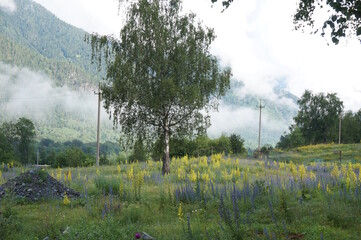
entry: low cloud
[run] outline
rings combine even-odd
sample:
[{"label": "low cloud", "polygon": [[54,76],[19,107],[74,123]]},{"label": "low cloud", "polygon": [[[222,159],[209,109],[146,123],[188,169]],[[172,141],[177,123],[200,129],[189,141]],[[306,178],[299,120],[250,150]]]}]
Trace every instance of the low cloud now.
[{"label": "low cloud", "polygon": [[16,11],[16,5],[14,1],[15,0],[0,0],[0,9],[5,11],[12,12]]},{"label": "low cloud", "polygon": [[[46,120],[51,112],[58,111],[68,114],[76,114],[81,119],[93,118],[96,125],[97,109],[97,97],[92,91],[75,91],[66,87],[55,86],[52,80],[42,73],[32,71],[26,68],[20,68],[11,66],[0,62],[0,111],[6,114],[6,119],[15,119],[24,116],[40,122]],[[109,121],[104,109],[102,109],[102,119]]]}]

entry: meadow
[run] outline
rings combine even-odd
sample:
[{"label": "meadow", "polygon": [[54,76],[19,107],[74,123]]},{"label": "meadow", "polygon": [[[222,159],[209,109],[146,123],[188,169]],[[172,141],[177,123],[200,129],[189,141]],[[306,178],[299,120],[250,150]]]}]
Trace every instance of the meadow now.
[{"label": "meadow", "polygon": [[[180,158],[173,158],[171,162],[171,175],[161,176],[161,162],[152,161],[127,163],[100,167],[43,169],[53,177],[83,194],[79,199],[45,199],[35,202],[9,197],[0,200],[0,239],[43,239],[47,236],[52,239],[134,239],[137,232],[145,232],[157,239],[321,239],[359,239],[361,232],[361,168],[360,153],[354,152],[355,158],[342,160],[304,161],[288,159],[280,161],[274,160],[238,159],[234,156],[226,156],[219,154],[208,157],[191,158],[187,156]],[[0,184],[28,169],[13,167],[2,164],[0,168]],[[319,152],[322,145],[315,150],[304,150]]]}]

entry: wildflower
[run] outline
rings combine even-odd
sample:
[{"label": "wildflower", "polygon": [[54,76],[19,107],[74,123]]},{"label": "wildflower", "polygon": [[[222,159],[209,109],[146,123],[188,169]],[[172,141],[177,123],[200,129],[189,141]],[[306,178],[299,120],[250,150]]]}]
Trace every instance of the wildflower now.
[{"label": "wildflower", "polygon": [[56,176],[57,180],[61,180],[62,176],[61,177],[62,173],[62,169],[58,166],[56,173]]},{"label": "wildflower", "polygon": [[343,165],[341,167],[341,172],[343,177],[346,176],[347,170],[346,171],[346,167],[347,166]]},{"label": "wildflower", "polygon": [[326,191],[327,193],[331,193],[331,189],[329,187],[327,183],[326,187]]},{"label": "wildflower", "polygon": [[361,165],[359,168],[359,174],[358,179],[360,183],[361,181]]},{"label": "wildflower", "polygon": [[124,188],[123,183],[124,182],[120,181],[119,190],[119,195],[122,196]]},{"label": "wildflower", "polygon": [[191,172],[189,174],[189,179],[194,182],[198,181],[197,180],[197,175],[193,169],[191,169]]},{"label": "wildflower", "polygon": [[285,163],[284,162],[280,162],[279,164],[279,168],[280,170],[285,169]]},{"label": "wildflower", "polygon": [[140,233],[136,233],[135,236],[136,239],[140,239],[141,238],[141,234]]},{"label": "wildflower", "polygon": [[295,179],[296,179],[297,173],[296,165],[291,161],[289,165],[290,171],[292,174],[294,178]]},{"label": "wildflower", "polygon": [[306,169],[304,165],[302,163],[299,167],[298,171],[299,177],[301,181],[303,180],[306,173]]},{"label": "wildflower", "polygon": [[181,166],[182,167],[178,167],[177,170],[177,176],[179,180],[184,180],[185,178],[186,173],[184,168]]},{"label": "wildflower", "polygon": [[72,175],[70,170],[69,169],[67,177],[69,179],[67,179],[71,184],[72,180]]},{"label": "wildflower", "polygon": [[334,166],[333,170],[331,172],[331,176],[337,179],[339,176],[339,170],[337,165],[335,166]]},{"label": "wildflower", "polygon": [[178,213],[178,217],[181,222],[183,222],[183,214],[182,207],[182,203],[179,204]]},{"label": "wildflower", "polygon": [[119,175],[121,172],[121,168],[119,164],[117,166],[117,171]]},{"label": "wildflower", "polygon": [[320,182],[319,181],[317,187],[319,190],[321,186]]},{"label": "wildflower", "polygon": [[134,177],[134,168],[133,163],[130,168],[130,170],[127,175],[128,179],[128,180],[132,180]]},{"label": "wildflower", "polygon": [[70,204],[70,201],[66,193],[64,191],[64,197],[63,202],[65,206],[66,204],[66,206]]},{"label": "wildflower", "polygon": [[208,183],[210,178],[209,179],[209,174],[207,173],[203,173],[202,176],[202,180],[207,183]]},{"label": "wildflower", "polygon": [[310,175],[310,179],[312,180],[316,180],[316,177],[315,172],[314,174],[311,170]]},{"label": "wildflower", "polygon": [[12,160],[10,164],[11,168],[15,167],[14,166],[14,162]]},{"label": "wildflower", "polygon": [[96,171],[96,175],[99,176],[100,176],[100,171],[97,167]]}]

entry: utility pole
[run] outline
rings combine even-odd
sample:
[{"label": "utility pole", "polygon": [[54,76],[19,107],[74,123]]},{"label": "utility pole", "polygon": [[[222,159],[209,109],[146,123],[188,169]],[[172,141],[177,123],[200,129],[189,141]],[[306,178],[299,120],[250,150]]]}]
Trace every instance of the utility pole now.
[{"label": "utility pole", "polygon": [[260,100],[260,105],[258,106],[260,111],[259,116],[259,133],[258,146],[258,150],[260,153],[260,149],[261,133],[261,116],[262,108],[266,107],[264,106],[262,106],[261,99]]},{"label": "utility pole", "polygon": [[338,144],[341,144],[341,125],[342,113],[340,110],[339,117],[339,133]]},{"label": "utility pole", "polygon": [[99,166],[99,156],[100,146],[99,142],[100,134],[100,104],[101,100],[100,83],[99,85],[98,92],[95,92],[94,90],[94,94],[98,95],[98,110],[97,127],[97,153],[96,162],[96,166]]}]

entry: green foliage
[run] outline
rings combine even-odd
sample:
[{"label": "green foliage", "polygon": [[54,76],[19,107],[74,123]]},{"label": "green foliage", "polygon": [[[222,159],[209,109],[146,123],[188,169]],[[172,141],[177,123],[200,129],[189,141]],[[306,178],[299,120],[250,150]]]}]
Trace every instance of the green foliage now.
[{"label": "green foliage", "polygon": [[[358,112],[354,113],[350,112],[352,111],[348,111],[342,116],[341,123],[342,123],[341,130],[341,142],[344,143],[361,143],[361,108]],[[338,141],[338,137],[337,139],[334,140],[336,143],[336,140]]]},{"label": "green foliage", "polygon": [[36,134],[35,131],[35,127],[31,120],[24,118],[20,118],[16,123],[11,122],[7,122],[3,123],[0,127],[0,135],[2,135],[1,139],[2,145],[0,149],[0,153],[3,152],[3,155],[7,158],[12,157],[14,152],[15,152],[18,159],[24,164],[28,164],[32,158],[34,151],[33,145]]},{"label": "green foliage", "polygon": [[[50,139],[42,139],[37,145],[39,149],[40,160],[39,163],[44,164],[52,165],[54,167],[64,167],[69,166],[73,167],[80,166],[90,166],[95,163],[96,149],[96,143],[84,143],[79,140],[68,141],[63,143],[55,142]],[[106,165],[111,163],[109,157],[110,156],[117,156],[121,151],[119,144],[110,142],[106,142],[104,143],[100,143],[100,165]],[[116,161],[114,158],[113,165]]]},{"label": "green foliage", "polygon": [[4,132],[0,131],[0,157],[1,161],[5,163],[9,163],[13,160],[15,159],[14,150],[12,146],[6,137],[3,133]]},{"label": "green foliage", "polygon": [[240,135],[235,134],[231,134],[229,138],[232,152],[234,154],[239,154],[245,152],[244,144],[244,140],[242,139]]},{"label": "green foliage", "polygon": [[[320,29],[316,29],[315,34],[321,29],[321,36],[325,36],[325,30],[330,29],[330,36],[334,44],[338,44],[340,39],[344,37],[353,35],[360,39],[361,33],[361,25],[360,21],[361,17],[361,6],[360,1],[356,0],[351,0],[345,1],[341,0],[331,1],[318,1],[300,0],[298,6],[298,7],[294,16],[294,21],[295,29],[303,29],[307,26],[315,27],[315,20],[314,16],[315,10],[327,11],[326,15],[320,15],[326,17],[324,21],[323,25]],[[332,11],[328,10],[332,8]]]},{"label": "green foliage", "polygon": [[143,140],[141,136],[139,136],[135,143],[133,148],[132,153],[129,157],[129,160],[132,162],[137,160],[140,161],[145,161],[147,160],[147,156],[145,146],[144,148]]},{"label": "green foliage", "polygon": [[301,131],[297,126],[291,126],[290,129],[290,133],[286,134],[286,133],[280,137],[280,141],[277,143],[276,148],[285,149],[289,149],[305,145],[306,143]]},{"label": "green foliage", "polygon": [[209,116],[203,114],[203,110],[214,106],[211,101],[224,95],[229,86],[231,73],[230,69],[221,70],[218,65],[218,60],[208,52],[210,45],[215,38],[214,31],[197,23],[194,14],[181,15],[181,1],[161,2],[157,0],[152,1],[140,0],[139,2],[131,5],[127,12],[127,21],[120,33],[119,41],[110,37],[94,35],[90,38],[93,50],[93,58],[100,64],[104,52],[107,66],[107,83],[102,85],[103,97],[105,101],[105,108],[112,112],[114,122],[120,124],[124,133],[131,139],[135,133],[146,136],[153,134],[158,138],[162,135],[164,142],[163,173],[169,173],[169,141],[170,135],[192,135],[195,130],[199,132],[204,130],[209,124]]},{"label": "green foliage", "polygon": [[314,94],[307,89],[298,102],[299,106],[299,110],[297,115],[294,119],[301,132],[305,139],[307,144],[326,143],[333,138],[331,136],[335,133],[332,130],[337,123],[339,114],[343,109],[343,104],[341,100],[337,97],[337,94],[333,93],[328,93],[325,95],[324,93]]},{"label": "green foliage", "polygon": [[36,134],[35,131],[35,127],[32,121],[28,119],[24,118],[20,118],[16,124],[15,125],[16,131],[17,129],[18,145],[18,150],[20,154],[20,161],[25,164],[30,163],[30,157],[33,151],[33,142],[35,138]]},{"label": "green foliage", "polygon": [[[221,135],[219,138],[211,139],[206,135],[198,135],[196,139],[182,138],[170,138],[170,157],[181,157],[186,155],[191,156],[209,156],[212,154],[224,153],[227,154],[231,153],[237,154],[241,154],[245,152],[244,145],[244,141],[239,135],[233,134],[229,137],[225,135]],[[161,139],[154,143],[151,155],[153,159],[160,159],[163,153],[162,144],[163,140]],[[233,144],[234,150],[232,150],[232,135],[236,135],[236,139],[233,139]]]},{"label": "green foliage", "polygon": [[108,195],[108,194],[112,193],[114,195],[118,195],[119,193],[119,188],[120,182],[119,178],[114,177],[108,178],[107,178],[103,176],[99,176],[94,179],[95,186],[101,191],[99,192],[103,192]]},{"label": "green foliage", "polygon": [[20,221],[19,223],[18,212],[9,204],[4,207],[0,209],[0,236],[4,237],[5,236],[9,239],[11,239],[16,235],[15,232],[20,230],[22,225]]}]

